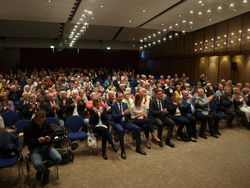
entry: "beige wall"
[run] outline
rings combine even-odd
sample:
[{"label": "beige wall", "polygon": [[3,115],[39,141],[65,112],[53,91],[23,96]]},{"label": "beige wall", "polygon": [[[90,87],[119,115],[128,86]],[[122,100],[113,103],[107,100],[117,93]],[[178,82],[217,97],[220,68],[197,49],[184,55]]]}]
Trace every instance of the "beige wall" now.
[{"label": "beige wall", "polygon": [[211,56],[210,58],[209,56],[208,69],[208,77],[210,81],[210,82],[214,84],[218,82],[218,78],[219,58],[218,56]]},{"label": "beige wall", "polygon": [[250,56],[247,56],[246,58],[245,73],[245,82],[250,82]]}]

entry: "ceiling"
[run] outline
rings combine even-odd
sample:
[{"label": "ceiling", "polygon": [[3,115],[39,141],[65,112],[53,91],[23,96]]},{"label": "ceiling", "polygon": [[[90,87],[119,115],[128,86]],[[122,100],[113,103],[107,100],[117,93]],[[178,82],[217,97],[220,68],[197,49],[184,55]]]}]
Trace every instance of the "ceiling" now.
[{"label": "ceiling", "polygon": [[[200,2],[197,0],[110,0],[53,0],[50,4],[47,0],[10,0],[6,1],[2,0],[0,3],[0,40],[7,40],[11,39],[13,45],[13,39],[31,39],[48,40],[51,44],[51,40],[60,38],[59,33],[63,23],[68,26],[63,28],[63,38],[68,38],[70,31],[78,21],[85,9],[93,11],[93,16],[88,21],[90,25],[86,32],[81,37],[79,42],[90,41],[107,41],[126,42],[130,42],[134,46],[141,38],[152,34],[159,30],[172,26],[174,30],[194,31],[250,11],[250,2],[245,6],[242,5],[243,0],[201,0]],[[68,21],[72,9],[76,9],[75,13],[72,20]],[[222,6],[222,11],[217,11],[217,6]],[[234,3],[234,7],[229,8],[230,3]],[[78,7],[74,4],[78,1],[80,2]],[[209,8],[212,13],[206,13]],[[7,44],[0,41],[0,45]],[[179,27],[174,27],[177,22]],[[187,23],[181,23],[184,19]],[[192,25],[188,24],[192,20]],[[193,14],[189,13],[192,9]],[[201,11],[202,15],[197,14]]]}]

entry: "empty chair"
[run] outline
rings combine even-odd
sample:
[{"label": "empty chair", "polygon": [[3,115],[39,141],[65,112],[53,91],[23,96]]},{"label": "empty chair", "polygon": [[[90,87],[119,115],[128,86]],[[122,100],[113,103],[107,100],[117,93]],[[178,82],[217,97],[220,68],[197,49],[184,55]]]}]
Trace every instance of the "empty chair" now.
[{"label": "empty chair", "polygon": [[15,112],[9,111],[11,112],[7,112],[3,113],[3,114],[2,116],[4,121],[5,127],[9,127],[14,126],[17,121],[19,120],[18,116],[19,115]]},{"label": "empty chair", "polygon": [[60,126],[60,122],[54,117],[48,117],[44,120],[51,124],[54,124]]}]

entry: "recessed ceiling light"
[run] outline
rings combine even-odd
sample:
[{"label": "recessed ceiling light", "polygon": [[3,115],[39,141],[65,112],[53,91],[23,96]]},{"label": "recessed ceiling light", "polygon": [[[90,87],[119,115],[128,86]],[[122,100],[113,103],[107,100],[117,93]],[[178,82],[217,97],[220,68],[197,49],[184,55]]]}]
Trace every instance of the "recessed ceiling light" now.
[{"label": "recessed ceiling light", "polygon": [[145,11],[147,10],[142,10],[143,13],[147,12]]},{"label": "recessed ceiling light", "polygon": [[182,17],[181,13],[180,15],[179,13],[178,17]]},{"label": "recessed ceiling light", "polygon": [[103,8],[105,6],[102,5],[99,7]]},{"label": "recessed ceiling light", "polygon": [[54,49],[54,46],[52,45],[49,47],[52,49]]},{"label": "recessed ceiling light", "polygon": [[132,38],[133,42],[135,39],[136,38]]},{"label": "recessed ceiling light", "polygon": [[91,17],[92,21],[94,18],[95,17]]},{"label": "recessed ceiling light", "polygon": [[161,25],[164,26],[163,22]]},{"label": "recessed ceiling light", "polygon": [[50,3],[54,0],[48,0],[48,3]]},{"label": "recessed ceiling light", "polygon": [[212,20],[210,17],[209,21],[211,22]]},{"label": "recessed ceiling light", "polygon": [[192,14],[195,12],[192,10],[191,9],[189,13]]},{"label": "recessed ceiling light", "polygon": [[250,36],[247,36],[248,41],[250,38]]},{"label": "recessed ceiling light", "polygon": [[127,21],[131,23],[132,21],[133,20],[129,20]]}]

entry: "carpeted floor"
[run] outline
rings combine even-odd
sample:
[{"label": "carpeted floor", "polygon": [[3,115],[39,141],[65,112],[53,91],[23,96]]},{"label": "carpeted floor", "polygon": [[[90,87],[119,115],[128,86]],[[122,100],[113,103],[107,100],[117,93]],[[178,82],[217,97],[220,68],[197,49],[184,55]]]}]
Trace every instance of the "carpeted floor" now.
[{"label": "carpeted floor", "polygon": [[[84,147],[84,143],[80,143],[80,147],[75,151],[75,162],[59,166],[59,180],[56,180],[55,172],[55,168],[51,168],[50,184],[46,186],[47,188],[60,187],[71,188],[100,187],[104,188],[109,187],[141,187],[148,188],[182,187],[189,188],[187,187],[236,188],[244,188],[250,187],[250,131],[243,128],[235,128],[231,129],[221,129],[222,136],[218,139],[210,137],[206,140],[199,138],[197,143],[186,143],[174,140],[177,148],[173,149],[165,146],[161,148],[157,145],[153,144],[151,149],[145,149],[148,155],[143,156],[134,152],[134,148],[131,144],[127,145],[127,159],[123,161],[120,157],[120,149],[117,154],[108,149],[109,159],[106,161],[102,159],[100,150],[97,152],[90,152]],[[18,185],[18,178],[17,167],[5,169],[0,169],[0,188],[17,187],[42,187],[39,183],[34,180],[35,170],[32,169],[30,184],[28,186],[27,175],[24,166],[24,175],[22,175],[22,183]]]}]

